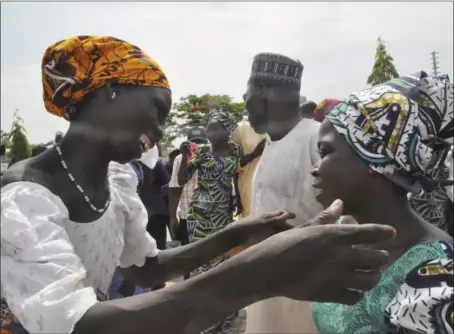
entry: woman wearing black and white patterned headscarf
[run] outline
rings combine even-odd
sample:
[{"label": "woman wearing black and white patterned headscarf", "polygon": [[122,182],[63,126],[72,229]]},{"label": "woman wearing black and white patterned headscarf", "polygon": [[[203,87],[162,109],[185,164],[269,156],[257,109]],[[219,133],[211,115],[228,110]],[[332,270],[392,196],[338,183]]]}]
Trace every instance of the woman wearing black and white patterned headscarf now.
[{"label": "woman wearing black and white patterned headscarf", "polygon": [[454,86],[446,77],[430,77],[424,71],[416,74],[402,77],[351,95],[332,110],[321,125],[318,144],[321,158],[313,170],[319,201],[326,205],[335,197],[344,201],[344,214],[353,216],[361,224],[378,223],[392,225],[398,232],[394,241],[378,244],[371,248],[387,250],[392,258],[384,270],[381,279],[374,289],[365,293],[362,299],[354,305],[312,303],[313,318],[320,333],[397,333],[404,329],[424,333],[453,333],[453,239],[417,215],[408,203],[406,194],[410,192],[417,195],[451,183],[434,173],[443,165],[453,142],[454,117],[453,112]]}]

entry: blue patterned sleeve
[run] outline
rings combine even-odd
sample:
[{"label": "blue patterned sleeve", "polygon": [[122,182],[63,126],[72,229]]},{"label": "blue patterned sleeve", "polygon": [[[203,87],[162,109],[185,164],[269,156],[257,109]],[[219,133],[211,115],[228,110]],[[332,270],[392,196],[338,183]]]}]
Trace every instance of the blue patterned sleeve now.
[{"label": "blue patterned sleeve", "polygon": [[441,242],[441,246],[447,254],[447,258],[442,258],[427,260],[416,267],[407,275],[405,281],[400,287],[398,292],[387,308],[387,312],[390,317],[390,322],[401,330],[421,333],[438,334],[454,333],[454,315],[453,310],[454,304],[453,300],[454,296],[453,250],[452,245]]}]

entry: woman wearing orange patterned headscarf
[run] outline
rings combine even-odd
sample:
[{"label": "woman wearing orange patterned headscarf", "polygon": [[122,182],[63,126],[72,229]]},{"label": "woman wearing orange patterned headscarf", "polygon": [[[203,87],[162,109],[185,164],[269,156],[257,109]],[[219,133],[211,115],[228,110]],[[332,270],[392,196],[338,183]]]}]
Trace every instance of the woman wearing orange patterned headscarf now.
[{"label": "woman wearing orange patterned headscarf", "polygon": [[[142,50],[132,44],[112,37],[76,36],[51,45],[45,52],[42,63],[43,98],[47,111],[70,121],[70,126],[62,140],[38,156],[16,164],[3,175],[1,193],[1,257],[1,287],[2,293],[1,316],[1,333],[129,333],[196,332],[233,310],[231,305],[226,309],[207,310],[207,304],[219,299],[218,305],[229,305],[233,291],[223,285],[242,284],[247,272],[232,281],[227,275],[202,277],[177,289],[155,292],[107,302],[109,286],[115,269],[120,266],[134,283],[146,287],[155,286],[170,278],[185,274],[236,246],[257,233],[266,235],[287,219],[288,213],[278,213],[266,218],[254,219],[243,227],[220,232],[208,240],[175,250],[158,252],[155,240],[146,232],[147,212],[136,192],[138,179],[133,169],[126,163],[139,157],[162,138],[162,126],[171,108],[171,93],[168,81],[160,66]],[[218,298],[219,287],[231,294]]]}]

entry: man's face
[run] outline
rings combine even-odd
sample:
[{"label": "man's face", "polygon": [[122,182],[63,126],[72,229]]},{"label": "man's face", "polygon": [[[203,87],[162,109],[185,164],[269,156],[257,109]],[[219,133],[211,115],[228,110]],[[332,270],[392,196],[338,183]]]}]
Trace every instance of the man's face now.
[{"label": "man's face", "polygon": [[261,88],[256,85],[248,83],[247,90],[243,96],[246,107],[248,114],[248,119],[251,126],[255,131],[256,133],[263,134],[267,132],[267,127],[268,117],[267,112],[266,103],[265,99],[261,97]]}]

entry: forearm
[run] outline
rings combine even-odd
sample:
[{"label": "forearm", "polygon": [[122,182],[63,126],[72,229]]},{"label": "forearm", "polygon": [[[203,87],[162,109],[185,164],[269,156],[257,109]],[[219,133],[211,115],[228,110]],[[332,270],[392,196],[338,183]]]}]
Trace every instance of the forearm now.
[{"label": "forearm", "polygon": [[189,174],[187,166],[187,158],[186,156],[182,156],[182,159],[177,176],[177,180],[179,184],[179,185],[183,187],[188,181],[189,177]]},{"label": "forearm", "polygon": [[169,204],[168,209],[169,217],[174,219],[177,215],[177,210],[180,198],[182,192],[182,188],[168,188]]},{"label": "forearm", "polygon": [[253,161],[256,158],[252,153],[244,155],[242,158],[241,158],[239,163],[242,168],[244,167]]},{"label": "forearm", "polygon": [[143,278],[162,276],[161,280],[168,280],[182,276],[207,263],[217,257],[222,255],[231,249],[241,244],[245,241],[235,227],[228,226],[223,230],[206,237],[200,241],[180,247],[164,250],[158,253],[156,260],[148,259],[145,266],[141,268]]},{"label": "forearm", "polygon": [[257,301],[266,298],[265,290],[259,282],[261,276],[251,258],[251,252],[245,252],[234,258],[221,264],[207,272],[188,280],[157,291],[117,300],[97,303],[87,312],[77,324],[73,333],[95,333],[104,334],[145,333],[149,334],[158,333],[196,333],[208,327],[223,317]]}]

